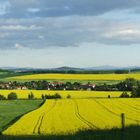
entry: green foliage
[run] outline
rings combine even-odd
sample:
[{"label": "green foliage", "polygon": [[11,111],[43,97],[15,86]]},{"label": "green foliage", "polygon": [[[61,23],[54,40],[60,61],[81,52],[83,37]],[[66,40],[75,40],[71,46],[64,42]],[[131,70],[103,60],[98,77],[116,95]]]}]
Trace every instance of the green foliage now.
[{"label": "green foliage", "polygon": [[45,99],[61,99],[61,95],[57,93],[53,94],[55,95],[43,95],[41,96]]},{"label": "green foliage", "polygon": [[139,87],[135,89],[131,92],[131,97],[140,97],[140,87]]},{"label": "green foliage", "polygon": [[12,91],[9,95],[8,93],[8,99],[10,100],[14,100],[18,99],[17,94],[13,92]]},{"label": "green foliage", "polygon": [[121,82],[118,84],[117,85],[118,90],[123,91],[132,91],[138,87],[139,83],[138,81],[132,78],[129,78],[125,80],[126,81]]},{"label": "green foliage", "polygon": [[1,95],[0,96],[0,100],[5,100],[6,99],[5,96]]},{"label": "green foliage", "polygon": [[130,97],[128,93],[127,92],[123,92],[120,96],[120,98],[129,98]]},{"label": "green foliage", "polygon": [[113,73],[118,74],[125,74],[129,73],[129,70],[117,70]]},{"label": "green foliage", "polygon": [[71,97],[72,96],[68,94],[67,97],[67,99],[70,99]]}]

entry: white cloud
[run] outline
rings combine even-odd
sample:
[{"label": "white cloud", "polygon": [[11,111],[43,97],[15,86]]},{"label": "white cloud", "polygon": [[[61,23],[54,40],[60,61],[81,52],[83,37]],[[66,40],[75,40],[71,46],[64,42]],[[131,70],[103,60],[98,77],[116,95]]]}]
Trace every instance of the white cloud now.
[{"label": "white cloud", "polygon": [[21,49],[25,47],[18,43],[15,43],[14,48],[17,49]]},{"label": "white cloud", "polygon": [[1,25],[0,28],[0,30],[35,30],[42,29],[42,27],[40,26],[32,25],[28,26],[18,25]]},{"label": "white cloud", "polygon": [[109,31],[104,33],[103,36],[107,38],[112,38],[116,37],[123,38],[124,37],[125,38],[129,37],[129,39],[138,38],[139,38],[140,34],[140,27],[134,28],[128,28],[124,29],[120,27],[121,28],[116,28],[115,30],[111,30]]},{"label": "white cloud", "polygon": [[40,11],[40,9],[38,8],[28,8],[27,11],[32,13],[36,13]]}]

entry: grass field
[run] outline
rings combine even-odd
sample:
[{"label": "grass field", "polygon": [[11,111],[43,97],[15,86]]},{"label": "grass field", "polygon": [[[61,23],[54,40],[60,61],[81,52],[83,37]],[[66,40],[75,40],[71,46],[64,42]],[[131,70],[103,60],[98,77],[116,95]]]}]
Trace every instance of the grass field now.
[{"label": "grass field", "polygon": [[7,101],[9,100],[1,101],[0,99],[0,133],[5,127],[9,126],[7,125],[16,118],[23,114],[28,112],[38,107],[39,107],[42,102],[42,100],[23,100]]},{"label": "grass field", "polygon": [[61,91],[61,90],[56,91],[40,90],[0,90],[0,94],[5,96],[7,99],[8,94],[12,92],[15,92],[17,95],[19,100],[20,99],[26,99],[28,98],[28,94],[32,93],[31,92],[33,93],[35,98],[40,99],[42,95],[43,94],[52,95],[56,93],[60,94],[63,97],[61,98],[65,98],[69,95],[71,95],[71,98],[91,98],[95,97],[100,98],[107,98],[109,94],[112,97],[118,97],[123,93],[119,91],[115,92],[117,91],[113,92],[103,91],[63,91],[65,90]]},{"label": "grass field", "polygon": [[6,79],[9,80],[92,80],[107,81],[125,80],[127,78],[134,78],[138,80],[140,80],[140,73],[132,73],[130,74],[35,74],[31,75],[19,76],[8,78]]},{"label": "grass field", "polygon": [[3,134],[8,135],[41,135],[39,134],[46,135],[53,135],[72,134],[80,130],[84,130],[88,129],[93,130],[104,130],[114,128],[120,128],[121,126],[120,114],[125,112],[125,122],[126,126],[133,125],[140,125],[140,99],[135,99],[137,98],[131,99],[133,98],[129,99],[71,99],[51,100],[47,100],[43,106],[38,109],[27,114],[22,117],[13,125],[3,132]]}]

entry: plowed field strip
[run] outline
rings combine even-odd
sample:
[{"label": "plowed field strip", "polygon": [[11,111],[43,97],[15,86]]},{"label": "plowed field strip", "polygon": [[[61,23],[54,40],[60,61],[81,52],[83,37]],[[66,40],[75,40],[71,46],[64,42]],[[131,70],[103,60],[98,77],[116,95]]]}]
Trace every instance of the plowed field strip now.
[{"label": "plowed field strip", "polygon": [[75,104],[75,113],[76,117],[84,123],[89,126],[89,128],[94,129],[97,128],[95,129],[99,129],[99,128],[87,120],[80,114],[78,104],[76,101],[77,100],[73,100]]}]

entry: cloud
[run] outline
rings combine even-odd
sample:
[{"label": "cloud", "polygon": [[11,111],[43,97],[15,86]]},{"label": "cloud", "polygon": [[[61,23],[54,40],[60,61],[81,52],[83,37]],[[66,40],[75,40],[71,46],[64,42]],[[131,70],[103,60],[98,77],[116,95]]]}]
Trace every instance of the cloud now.
[{"label": "cloud", "polygon": [[[19,18],[42,17],[56,17],[74,15],[79,15],[84,16],[91,15],[100,15],[110,11],[117,10],[122,10],[129,9],[133,11],[139,11],[140,7],[140,1],[138,0],[107,0],[107,2],[105,2],[102,0],[58,0],[31,0],[25,1],[13,0],[8,2],[7,1],[7,5],[10,5],[10,13],[9,11],[6,15],[5,10],[5,5],[4,8],[2,8],[4,12],[3,17],[10,18],[8,17],[15,18]],[[32,14],[35,13],[37,14]]]},{"label": "cloud", "polygon": [[0,30],[37,30],[43,28],[40,26],[32,25],[28,26],[18,25],[2,25],[1,27],[0,25]]},{"label": "cloud", "polygon": [[17,43],[14,45],[15,50],[16,49],[20,49],[24,48],[21,44]]},{"label": "cloud", "polygon": [[13,48],[13,44],[17,44],[17,42],[20,42],[25,48],[38,49],[54,47],[72,47],[79,46],[83,43],[87,43],[92,42],[100,44],[111,45],[123,45],[140,44],[140,27],[139,22],[127,21],[123,21],[100,18],[101,17],[87,16],[69,16],[65,17],[46,18],[26,19],[13,20],[11,19],[0,20],[0,30],[2,30],[3,34],[4,35],[0,35],[0,48],[3,49],[7,48],[11,49]]},{"label": "cloud", "polygon": [[38,8],[30,8],[26,10],[29,12],[34,13],[36,13],[40,11],[40,9]]},{"label": "cloud", "polygon": [[9,2],[7,1],[3,2],[0,2],[0,16],[2,16],[8,13],[9,11],[10,6],[11,6]]}]

